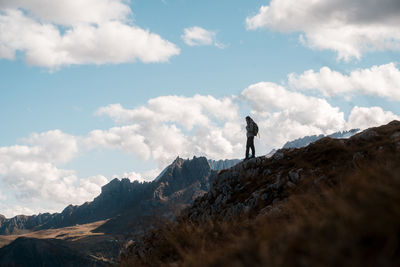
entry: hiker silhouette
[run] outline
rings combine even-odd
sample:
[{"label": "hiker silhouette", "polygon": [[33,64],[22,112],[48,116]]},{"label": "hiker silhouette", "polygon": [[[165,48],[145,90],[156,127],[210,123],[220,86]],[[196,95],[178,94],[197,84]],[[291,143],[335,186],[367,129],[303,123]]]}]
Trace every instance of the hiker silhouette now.
[{"label": "hiker silhouette", "polygon": [[251,148],[252,154],[251,158],[252,158],[256,157],[255,156],[254,138],[258,133],[258,126],[250,116],[246,116],[246,124],[247,122],[246,131],[247,131],[246,136],[247,134],[246,151],[245,160],[249,159],[249,151]]}]

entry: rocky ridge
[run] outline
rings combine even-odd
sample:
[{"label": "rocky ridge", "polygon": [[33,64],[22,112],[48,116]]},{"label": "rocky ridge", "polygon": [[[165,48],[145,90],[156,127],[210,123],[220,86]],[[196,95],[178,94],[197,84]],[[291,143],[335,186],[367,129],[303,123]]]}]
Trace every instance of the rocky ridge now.
[{"label": "rocky ridge", "polygon": [[376,162],[385,162],[385,164],[400,164],[400,121],[394,121],[385,126],[368,129],[347,139],[337,139],[325,137],[303,148],[280,149],[269,158],[263,156],[241,162],[229,169],[220,171],[217,176],[210,191],[202,197],[197,199],[191,207],[184,212],[184,216],[195,221],[221,218],[227,220],[233,217],[248,214],[254,214],[267,213],[276,208],[280,202],[285,200],[297,187],[310,187],[314,184],[325,183],[338,183],[340,178],[350,173],[360,165]]}]

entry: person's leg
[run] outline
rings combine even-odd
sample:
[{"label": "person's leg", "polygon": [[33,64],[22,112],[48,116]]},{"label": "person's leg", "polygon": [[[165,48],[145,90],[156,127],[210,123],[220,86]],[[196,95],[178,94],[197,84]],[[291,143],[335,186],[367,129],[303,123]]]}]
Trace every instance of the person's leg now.
[{"label": "person's leg", "polygon": [[246,148],[246,152],[245,159],[248,159],[249,157],[249,150],[251,143],[250,145],[251,140],[250,142],[250,137],[247,137]]},{"label": "person's leg", "polygon": [[252,158],[256,157],[255,156],[255,152],[254,139],[254,135],[253,137],[249,137],[250,139],[250,146],[252,153]]}]

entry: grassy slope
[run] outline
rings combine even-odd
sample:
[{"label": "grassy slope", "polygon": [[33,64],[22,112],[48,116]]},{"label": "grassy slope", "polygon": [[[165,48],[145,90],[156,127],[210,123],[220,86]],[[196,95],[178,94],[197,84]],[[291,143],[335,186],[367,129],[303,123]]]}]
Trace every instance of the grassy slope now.
[{"label": "grassy slope", "polygon": [[43,239],[51,238],[67,240],[67,239],[72,241],[80,239],[85,237],[97,235],[103,235],[103,233],[93,233],[92,231],[100,226],[106,222],[106,220],[100,221],[93,223],[62,228],[57,229],[39,230],[41,231],[30,232],[25,234],[15,235],[0,235],[0,248],[10,243],[19,237],[23,237]]},{"label": "grassy slope", "polygon": [[[2,254],[3,250],[7,249],[7,245],[12,245],[15,240],[21,237],[31,239],[33,243],[37,239],[39,240],[36,244],[39,248],[47,242],[52,248],[54,245],[55,253],[52,257],[59,258],[63,256],[62,247],[68,248],[72,253],[79,252],[79,255],[88,259],[92,259],[93,263],[101,266],[109,264],[114,264],[117,260],[122,241],[119,236],[113,236],[98,232],[92,232],[107,221],[107,220],[92,223],[56,229],[43,230],[17,235],[0,235],[0,254]],[[24,264],[30,260],[34,260],[33,253],[31,258],[27,255]],[[14,253],[21,253],[20,248]],[[5,257],[15,257],[10,254]],[[84,265],[75,265],[78,266],[86,266]],[[67,264],[65,261],[63,264]]]}]

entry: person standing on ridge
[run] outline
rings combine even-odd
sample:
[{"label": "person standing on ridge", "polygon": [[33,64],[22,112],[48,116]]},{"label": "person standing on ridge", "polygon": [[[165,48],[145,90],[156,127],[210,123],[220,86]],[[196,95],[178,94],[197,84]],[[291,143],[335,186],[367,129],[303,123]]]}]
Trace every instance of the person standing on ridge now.
[{"label": "person standing on ridge", "polygon": [[250,116],[247,116],[246,119],[247,126],[246,127],[247,134],[246,151],[246,155],[245,160],[249,159],[249,150],[251,147],[252,153],[251,159],[252,158],[256,157],[255,156],[254,137],[258,134],[258,126]]}]

